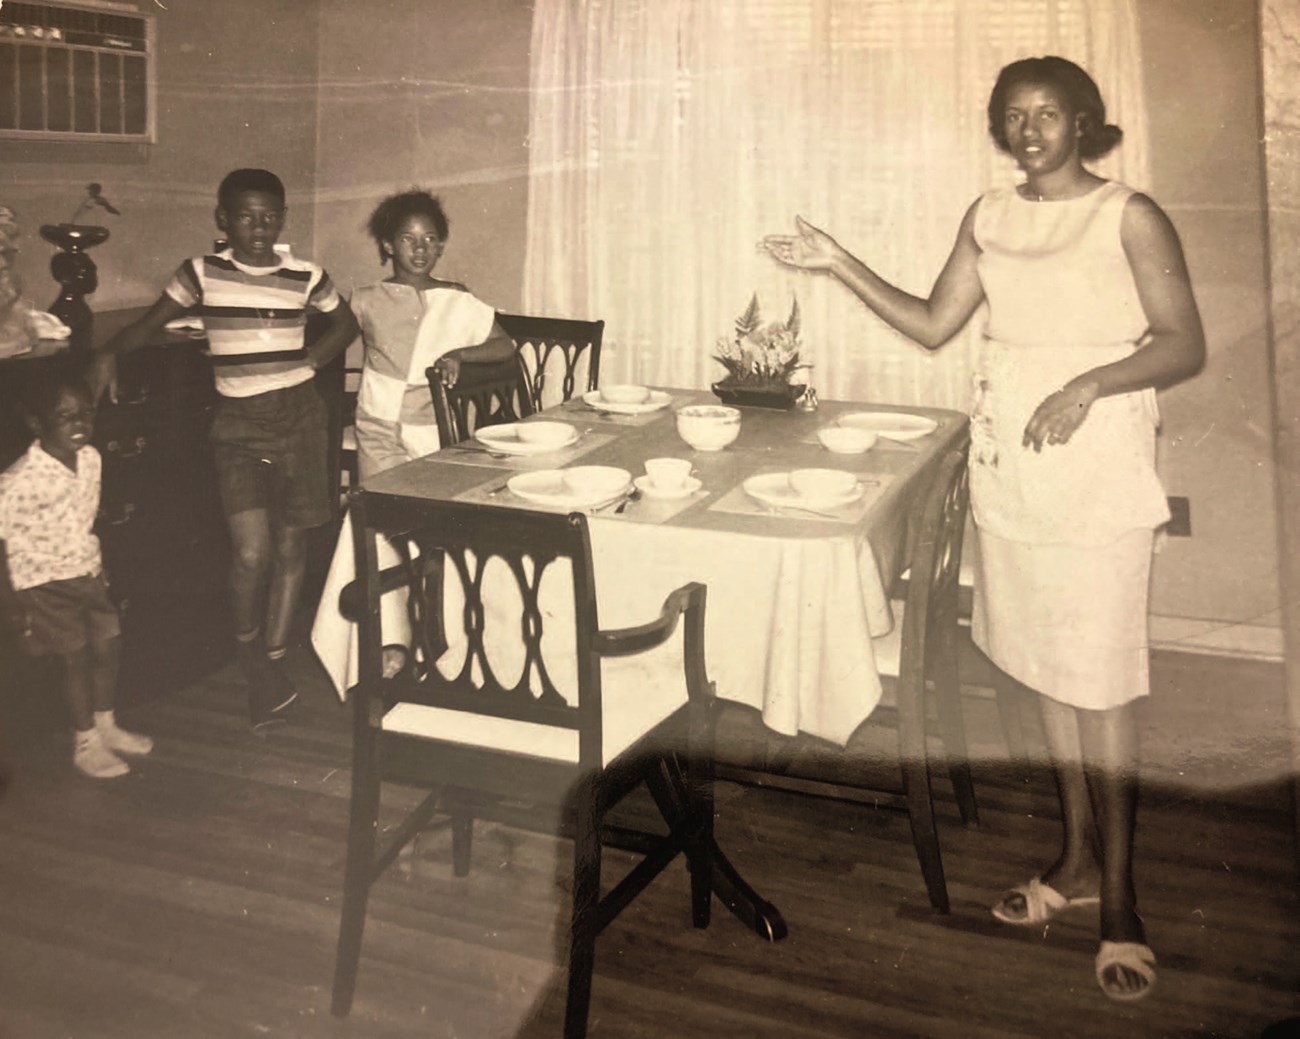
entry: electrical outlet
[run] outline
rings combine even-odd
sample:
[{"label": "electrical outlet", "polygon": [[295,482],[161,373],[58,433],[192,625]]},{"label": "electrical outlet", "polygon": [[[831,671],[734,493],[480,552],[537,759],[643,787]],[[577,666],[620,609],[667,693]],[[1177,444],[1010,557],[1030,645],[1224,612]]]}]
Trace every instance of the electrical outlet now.
[{"label": "electrical outlet", "polygon": [[1190,515],[1190,500],[1186,497],[1169,497],[1167,501],[1171,517],[1165,528],[1168,535],[1173,536],[1190,537],[1192,533]]}]

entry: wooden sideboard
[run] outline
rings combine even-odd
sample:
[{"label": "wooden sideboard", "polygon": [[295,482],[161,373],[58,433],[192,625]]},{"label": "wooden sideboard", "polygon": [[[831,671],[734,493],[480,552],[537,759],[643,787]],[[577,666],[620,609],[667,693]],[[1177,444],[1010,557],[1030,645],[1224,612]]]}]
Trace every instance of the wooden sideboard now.
[{"label": "wooden sideboard", "polygon": [[[101,508],[97,526],[112,594],[122,611],[123,651],[119,703],[126,705],[171,693],[221,668],[232,655],[233,636],[228,603],[229,542],[219,499],[208,434],[217,397],[203,340],[169,333],[165,340],[120,359],[118,402],[100,405],[93,440],[104,460]],[[49,695],[52,679],[44,663],[23,659],[8,633],[0,635],[0,741],[65,724],[62,697]],[[9,465],[31,442],[16,405],[24,380],[43,365],[76,362],[65,350],[44,344],[31,354],[0,360],[0,468]],[[99,342],[143,312],[137,309],[96,314],[95,337]],[[342,387],[342,359],[318,378],[332,414],[337,416]],[[325,556],[332,541],[329,530],[320,532],[312,557]],[[306,598],[319,583],[309,579]],[[337,471],[337,455],[328,462]]]}]

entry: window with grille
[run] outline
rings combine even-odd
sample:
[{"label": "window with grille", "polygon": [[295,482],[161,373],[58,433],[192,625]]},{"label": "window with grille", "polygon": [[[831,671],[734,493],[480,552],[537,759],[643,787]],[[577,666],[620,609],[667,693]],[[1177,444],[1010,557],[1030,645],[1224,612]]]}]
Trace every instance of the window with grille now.
[{"label": "window with grille", "polygon": [[51,140],[109,140],[147,142],[154,140],[154,23],[151,15],[140,14],[133,5],[85,0],[78,3],[5,1],[0,4],[0,138]]}]

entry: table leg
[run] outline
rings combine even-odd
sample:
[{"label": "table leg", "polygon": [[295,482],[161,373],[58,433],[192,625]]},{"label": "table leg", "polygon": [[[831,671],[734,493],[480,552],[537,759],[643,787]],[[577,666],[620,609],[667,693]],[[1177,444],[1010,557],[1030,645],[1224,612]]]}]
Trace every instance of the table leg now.
[{"label": "table leg", "polygon": [[[763,899],[743,878],[714,841],[712,855],[712,889],[724,906],[762,938],[773,942],[784,938],[789,930],[778,908]],[[670,763],[666,761],[662,772],[649,778],[647,784],[661,814],[670,827],[680,822],[686,814],[685,781],[680,765],[674,757]]]}]

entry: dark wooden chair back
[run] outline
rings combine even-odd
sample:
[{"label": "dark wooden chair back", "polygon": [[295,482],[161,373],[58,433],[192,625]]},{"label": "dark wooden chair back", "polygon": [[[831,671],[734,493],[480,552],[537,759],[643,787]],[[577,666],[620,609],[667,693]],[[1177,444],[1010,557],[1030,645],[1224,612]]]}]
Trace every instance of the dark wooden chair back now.
[{"label": "dark wooden chair back", "polygon": [[535,413],[532,388],[526,369],[520,357],[516,355],[499,362],[462,364],[456,384],[452,387],[445,386],[437,363],[426,370],[433,402],[440,443],[445,446],[470,439],[477,428],[515,421]]},{"label": "dark wooden chair back", "polygon": [[[354,517],[359,575],[374,564],[374,532],[363,529],[367,522],[403,531],[404,539],[418,546],[417,559],[436,560],[438,565],[413,564],[406,578],[413,604],[412,665],[394,679],[380,683],[381,639],[377,624],[362,624],[359,688],[381,689],[386,706],[405,702],[578,731],[583,760],[600,766],[601,688],[596,636],[598,626],[590,547],[584,515],[563,515],[454,503],[421,503],[418,524],[404,523],[381,503],[367,509],[365,495],[359,498],[364,515]],[[574,644],[549,647],[551,652],[573,652],[577,661],[577,703],[569,703],[555,684],[542,649],[546,626],[537,598],[544,578],[562,562],[567,565],[574,606]],[[488,567],[501,563],[513,578],[520,608],[518,627],[523,642],[523,664],[518,674],[507,681],[495,672],[486,650],[484,576]],[[449,677],[427,663],[439,659],[447,645],[445,623],[459,624],[467,650],[458,672]],[[442,595],[447,576],[458,579],[465,600],[461,616],[444,619]],[[373,582],[377,594],[382,592],[382,581]]]},{"label": "dark wooden chair back", "polygon": [[[642,625],[612,631],[599,629],[588,528],[583,514],[560,515],[358,491],[350,499],[358,580],[343,593],[360,617],[360,667],[353,697],[352,784],[348,849],[332,1005],[335,1015],[348,1014],[355,991],[369,887],[437,813],[451,816],[453,868],[457,875],[469,873],[473,818],[526,803],[526,826],[550,817],[543,805],[558,806],[575,845],[564,1035],[580,1039],[586,1032],[596,937],[679,854],[686,854],[691,878],[691,916],[697,928],[709,924],[714,858],[712,827],[713,695],[704,663],[705,586],[693,582],[668,593],[658,616]],[[681,707],[625,690],[619,734],[604,744],[601,658],[639,654],[667,642],[681,622],[687,704]],[[381,597],[395,579],[402,581],[414,609],[412,661],[396,675],[384,675]],[[497,609],[517,600],[525,659],[516,679],[497,675],[485,647],[490,597]],[[607,826],[605,812],[639,784],[647,784],[668,825],[667,834]],[[380,784],[389,779],[433,789],[398,825],[379,830]],[[601,895],[601,847],[617,834],[644,857],[611,890]],[[573,641],[546,637],[548,623],[540,600],[546,582],[548,611],[562,608],[549,591],[572,589]],[[419,547],[402,565],[380,572],[377,547],[382,537]],[[465,657],[446,673],[438,665],[451,623],[464,631]],[[444,616],[443,576],[452,572],[459,577],[465,604],[456,617]],[[558,689],[550,669],[571,652],[576,660],[576,692]]]},{"label": "dark wooden chair back", "polygon": [[497,323],[513,340],[531,378],[534,409],[538,411],[598,387],[600,356],[604,322],[502,313],[498,312]]},{"label": "dark wooden chair back", "polygon": [[[924,689],[931,643],[939,632],[955,631],[958,613],[959,579],[964,533],[969,502],[968,442],[950,451],[943,459],[923,505],[911,550],[901,645],[900,687]],[[900,688],[900,702],[905,695]]]}]

